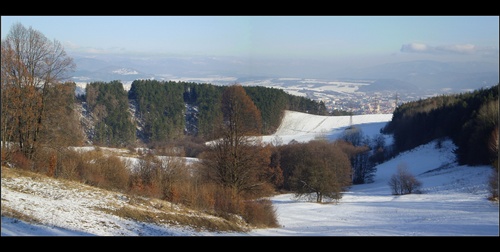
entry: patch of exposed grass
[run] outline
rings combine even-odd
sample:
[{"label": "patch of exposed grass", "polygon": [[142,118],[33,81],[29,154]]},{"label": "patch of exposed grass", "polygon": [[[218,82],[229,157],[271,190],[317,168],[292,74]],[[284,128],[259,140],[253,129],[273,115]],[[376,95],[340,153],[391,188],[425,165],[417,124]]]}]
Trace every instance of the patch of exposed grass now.
[{"label": "patch of exposed grass", "polygon": [[153,223],[159,225],[187,226],[197,231],[236,232],[245,232],[249,230],[236,222],[232,222],[226,219],[187,209],[181,206],[175,205],[170,206],[170,203],[165,201],[141,199],[133,198],[136,199],[129,202],[131,203],[115,209],[103,208],[98,209],[104,212],[127,219],[140,222]]},{"label": "patch of exposed grass", "polygon": [[33,217],[20,212],[7,206],[2,205],[1,208],[1,216],[3,217],[7,217],[17,219],[25,222],[39,224],[43,223],[39,220]]},{"label": "patch of exposed grass", "polygon": [[42,178],[47,176],[41,174],[21,169],[11,168],[9,168],[5,166],[1,166],[1,177],[2,179],[7,178],[13,178],[21,176],[25,177],[29,177],[35,180],[38,180]]}]

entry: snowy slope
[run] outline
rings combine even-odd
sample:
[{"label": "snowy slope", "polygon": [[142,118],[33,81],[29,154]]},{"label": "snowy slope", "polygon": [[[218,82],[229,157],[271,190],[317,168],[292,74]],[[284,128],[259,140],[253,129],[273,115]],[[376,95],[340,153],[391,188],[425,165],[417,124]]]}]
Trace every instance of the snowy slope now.
[{"label": "snowy slope", "polygon": [[272,141],[274,138],[278,137],[286,144],[293,140],[300,142],[306,142],[314,139],[318,137],[325,137],[329,139],[335,139],[348,126],[355,125],[361,129],[363,133],[369,136],[373,136],[381,131],[379,130],[392,119],[392,114],[375,114],[363,115],[343,116],[322,116],[293,111],[286,111],[282,122],[275,134],[263,137],[263,141],[266,142]]},{"label": "snowy slope", "polygon": [[[2,236],[173,236],[478,236],[499,237],[499,202],[492,202],[487,199],[489,195],[487,184],[492,168],[487,166],[470,167],[457,165],[453,151],[457,147],[448,139],[443,142],[441,148],[437,148],[435,141],[400,154],[394,158],[377,166],[377,171],[373,183],[352,186],[337,204],[319,204],[295,198],[292,194],[277,195],[271,198],[281,227],[269,229],[257,229],[244,233],[196,231],[189,228],[170,225],[156,225],[149,223],[135,222],[104,213],[96,208],[107,206],[119,206],[128,203],[127,198],[120,194],[108,194],[98,189],[90,195],[78,190],[66,190],[61,182],[44,183],[29,178],[7,179],[2,178],[2,208],[6,206],[34,216],[44,221],[44,225],[29,224],[15,219],[2,217]],[[307,141],[319,136],[335,137],[351,122],[349,117],[324,117],[288,111],[283,123],[275,135],[287,140]],[[399,165],[405,165],[412,174],[422,182],[421,194],[393,195],[387,183]],[[391,115],[366,115],[353,117],[353,124],[361,128],[366,135],[372,137],[390,120]],[[269,141],[275,136],[266,136]]]},{"label": "snowy slope", "polygon": [[[442,149],[436,149],[434,142],[401,154],[389,161],[377,166],[377,172],[373,183],[352,186],[344,195],[338,204],[316,204],[295,198],[290,194],[279,195],[272,198],[283,228],[253,230],[250,235],[285,236],[450,236],[499,236],[499,213],[498,202],[487,201],[488,193],[487,182],[492,170],[489,166],[470,167],[457,165],[452,151],[455,147],[451,141],[444,141]],[[422,182],[421,194],[393,195],[387,183],[399,164],[405,164],[413,175]]]}]

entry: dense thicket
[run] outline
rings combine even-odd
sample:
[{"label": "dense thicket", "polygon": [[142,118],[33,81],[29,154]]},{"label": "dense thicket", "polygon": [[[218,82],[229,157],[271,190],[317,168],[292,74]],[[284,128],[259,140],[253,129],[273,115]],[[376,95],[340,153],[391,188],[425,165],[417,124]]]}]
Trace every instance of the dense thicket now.
[{"label": "dense thicket", "polygon": [[320,102],[305,97],[299,96],[289,95],[289,110],[303,112],[311,114],[320,115],[328,115],[328,112],[323,101],[318,101]]},{"label": "dense thicket", "polygon": [[194,106],[198,109],[196,116],[196,130],[194,134],[202,138],[209,139],[215,135],[216,126],[215,122],[222,120],[222,114],[220,104],[221,98],[224,87],[207,84],[185,83],[186,87],[186,91],[184,96],[186,104]]},{"label": "dense thicket", "polygon": [[284,111],[289,108],[289,99],[287,94],[283,90],[271,88],[255,86],[256,87],[245,87],[246,92],[250,97],[254,103],[261,112],[262,122],[263,122],[262,129],[261,133],[266,134],[270,134],[276,131],[280,124],[284,114]]},{"label": "dense thicket", "polygon": [[436,139],[449,138],[457,145],[456,155],[460,164],[476,165],[491,164],[498,159],[498,85],[469,92],[452,95],[443,95],[406,103],[397,107],[393,114],[393,118],[382,131],[394,134],[395,151],[399,152],[408,150]]},{"label": "dense thicket", "polygon": [[123,87],[122,83],[118,81],[113,81],[108,83],[102,82],[97,82],[89,83],[86,87],[86,100],[89,111],[94,115],[96,122],[94,130],[94,134],[91,139],[95,144],[116,147],[123,147],[135,143],[135,125],[129,112],[129,106],[127,94]]},{"label": "dense thicket", "polygon": [[168,82],[162,82],[155,80],[137,80],[133,82],[128,94],[128,99],[134,99],[137,105],[136,116],[143,122],[143,134],[145,142],[159,142],[173,140],[179,138],[183,135],[185,125],[184,114],[185,110],[183,94],[184,94],[184,85],[180,83],[170,81]]}]

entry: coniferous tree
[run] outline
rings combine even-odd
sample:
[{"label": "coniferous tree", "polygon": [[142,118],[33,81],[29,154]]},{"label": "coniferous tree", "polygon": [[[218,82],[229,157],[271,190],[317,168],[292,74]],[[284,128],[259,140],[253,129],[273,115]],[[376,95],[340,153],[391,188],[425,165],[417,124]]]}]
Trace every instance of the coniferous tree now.
[{"label": "coniferous tree", "polygon": [[96,120],[96,123],[92,140],[99,145],[123,147],[135,143],[135,126],[131,118],[129,111],[129,106],[127,94],[123,87],[122,83],[118,81],[113,81],[108,83],[102,82],[97,82],[89,83],[86,87],[86,94],[88,109],[93,113]]}]

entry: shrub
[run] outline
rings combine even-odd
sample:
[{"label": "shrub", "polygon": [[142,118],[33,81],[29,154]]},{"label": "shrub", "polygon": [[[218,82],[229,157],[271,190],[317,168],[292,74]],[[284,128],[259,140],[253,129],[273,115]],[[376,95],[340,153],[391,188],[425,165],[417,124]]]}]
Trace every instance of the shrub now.
[{"label": "shrub", "polygon": [[391,188],[394,195],[410,194],[418,191],[422,184],[422,183],[414,177],[414,175],[409,172],[405,164],[400,164],[397,168],[397,173],[392,175],[388,183]]},{"label": "shrub", "polygon": [[270,228],[279,226],[276,215],[276,211],[273,206],[271,201],[268,199],[262,199],[256,200],[246,201],[245,208],[243,215],[243,217],[247,223],[253,226]]},{"label": "shrub", "polygon": [[21,151],[17,151],[12,154],[11,162],[13,165],[13,167],[19,168],[25,170],[29,170],[32,168],[33,164],[34,163],[25,156]]},{"label": "shrub", "polygon": [[82,159],[82,155],[76,151],[72,150],[67,150],[62,152],[57,163],[57,177],[71,180],[80,181],[81,179],[79,175],[79,168],[83,163]]}]

